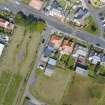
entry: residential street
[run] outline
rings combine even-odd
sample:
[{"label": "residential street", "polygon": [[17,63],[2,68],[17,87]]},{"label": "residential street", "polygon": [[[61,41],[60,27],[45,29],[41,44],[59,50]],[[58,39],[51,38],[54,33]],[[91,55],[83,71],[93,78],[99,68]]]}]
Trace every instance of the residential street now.
[{"label": "residential street", "polygon": [[51,17],[45,16],[44,13],[41,12],[34,9],[27,5],[21,3],[18,5],[13,1],[14,2],[10,2],[4,5],[0,5],[0,9],[3,9],[4,6],[8,7],[11,11],[15,13],[19,11],[23,11],[26,15],[33,14],[34,14],[34,16],[42,18],[49,24],[47,25],[51,25],[53,27],[66,33],[68,33],[72,35],[76,36],[82,39],[87,41],[88,42],[93,43],[94,45],[98,44],[101,46],[99,47],[105,48],[105,43],[104,39],[99,38],[101,37],[95,36],[94,36],[86,32],[84,32],[77,30],[73,30],[73,27],[68,26],[55,19]]}]

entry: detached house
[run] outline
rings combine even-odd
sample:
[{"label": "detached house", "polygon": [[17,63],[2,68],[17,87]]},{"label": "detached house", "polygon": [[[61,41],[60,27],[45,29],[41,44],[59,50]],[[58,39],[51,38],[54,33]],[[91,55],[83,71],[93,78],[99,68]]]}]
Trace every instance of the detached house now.
[{"label": "detached house", "polygon": [[9,22],[10,21],[5,20],[1,18],[0,19],[0,27],[1,27],[10,31],[12,31],[14,28],[14,24]]}]

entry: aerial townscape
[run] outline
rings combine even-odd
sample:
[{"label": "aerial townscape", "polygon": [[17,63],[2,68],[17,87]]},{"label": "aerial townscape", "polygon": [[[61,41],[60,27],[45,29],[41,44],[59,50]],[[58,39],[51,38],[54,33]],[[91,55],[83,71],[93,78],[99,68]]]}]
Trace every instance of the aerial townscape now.
[{"label": "aerial townscape", "polygon": [[0,105],[105,105],[105,0],[0,0]]}]

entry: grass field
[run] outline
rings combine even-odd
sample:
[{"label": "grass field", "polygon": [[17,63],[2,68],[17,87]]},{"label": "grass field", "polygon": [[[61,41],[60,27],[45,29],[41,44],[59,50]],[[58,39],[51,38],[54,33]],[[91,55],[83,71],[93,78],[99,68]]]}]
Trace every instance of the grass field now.
[{"label": "grass field", "polygon": [[[1,102],[0,105],[1,105],[1,103],[5,103],[2,105],[12,105],[13,101],[14,102],[17,91],[18,88],[22,79],[22,78],[26,77],[26,76],[33,68],[34,63],[35,61],[37,48],[41,37],[40,36],[39,32],[34,31],[32,32],[26,28],[22,26],[18,26],[17,24],[15,31],[14,29],[13,37],[12,35],[11,40],[8,46],[5,50],[2,57],[0,59],[0,72],[1,76],[0,81],[0,100],[1,98],[0,102]],[[4,72],[8,72],[8,74],[4,73]],[[14,76],[18,74],[20,75],[18,76]],[[4,74],[2,74],[3,71]],[[21,87],[24,88],[24,86]],[[9,73],[10,71],[10,75]]]},{"label": "grass field", "polygon": [[30,4],[28,3],[32,0],[22,0],[23,3],[28,4]]},{"label": "grass field", "polygon": [[18,27],[16,28],[13,36],[10,43],[9,48],[8,46],[7,51],[4,57],[3,56],[3,60],[0,65],[1,65],[1,68],[0,69],[5,70],[10,70],[10,71],[15,73],[20,72],[21,75],[24,76],[25,76],[30,69],[33,69],[29,67],[31,66],[33,61],[35,61],[35,57],[38,44],[40,39],[40,35],[39,33],[34,31],[33,33],[28,32],[30,31],[25,31],[25,28],[20,26],[16,26]]},{"label": "grass field", "polygon": [[18,89],[21,78],[20,75],[13,75],[12,73],[8,72],[2,72],[2,75],[0,77],[0,105],[2,104],[5,105],[12,105],[13,101],[13,98],[14,100]]},{"label": "grass field", "polygon": [[99,0],[91,0],[91,5],[95,8],[99,8],[101,5],[101,1]]},{"label": "grass field", "polygon": [[64,96],[64,98],[63,105],[102,105],[100,104],[96,104],[101,97],[102,93],[103,95],[103,91],[105,87],[105,85],[103,84],[101,84],[97,82],[91,78],[87,77],[83,77],[79,75],[76,75],[73,81],[72,87],[71,85],[68,91],[67,90]]},{"label": "grass field", "polygon": [[98,33],[99,29],[97,23],[95,23],[95,22],[91,16],[89,16],[85,19],[85,23],[86,25],[84,29],[84,30],[92,34],[92,35],[96,35]]},{"label": "grass field", "polygon": [[51,76],[53,77],[46,77],[43,72],[44,71],[36,71],[37,73],[37,77],[38,75],[37,81],[35,85],[33,84],[34,85],[30,88],[31,90],[32,95],[39,99],[39,100],[49,103],[49,105],[61,105],[62,97],[65,91],[66,88],[67,90],[68,83],[70,84],[72,80],[73,73],[72,72],[68,70],[64,70],[57,68],[55,68],[55,71],[53,75]]},{"label": "grass field", "polygon": [[[34,96],[41,101],[44,102],[48,103],[50,105],[103,105],[105,104],[104,99],[105,96],[103,92],[105,91],[105,85],[100,83],[97,81],[89,77],[85,77],[80,75],[78,75],[68,70],[64,70],[60,68],[56,68],[54,73],[52,77],[47,77],[45,76],[43,71],[39,70],[36,71],[37,76],[37,80],[35,84],[34,84],[30,87],[30,91],[32,94]],[[97,103],[104,103],[102,104],[95,104]]]},{"label": "grass field", "polygon": [[0,3],[5,3],[11,0],[0,0]]}]

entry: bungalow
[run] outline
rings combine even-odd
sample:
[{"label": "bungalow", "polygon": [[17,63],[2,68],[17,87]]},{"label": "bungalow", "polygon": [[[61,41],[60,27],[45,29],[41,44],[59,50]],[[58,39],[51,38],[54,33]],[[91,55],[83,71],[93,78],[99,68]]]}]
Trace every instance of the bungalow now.
[{"label": "bungalow", "polygon": [[65,54],[70,55],[72,53],[74,45],[74,43],[71,39],[65,38],[62,44],[59,49],[59,50],[61,54]]},{"label": "bungalow", "polygon": [[88,10],[86,8],[82,7],[77,7],[79,8],[76,8],[74,15],[74,20],[73,20],[75,24],[79,26],[84,25],[84,21],[85,19],[89,14]]},{"label": "bungalow", "polygon": [[28,4],[35,9],[40,10],[42,8],[43,4],[43,0],[30,0],[32,1]]},{"label": "bungalow", "polygon": [[44,73],[46,76],[51,77],[54,71],[53,67],[51,65],[47,65],[47,66]]},{"label": "bungalow", "polygon": [[88,73],[87,68],[88,70],[88,67],[86,63],[86,58],[83,56],[79,56],[77,59],[75,66],[76,73],[86,76]]},{"label": "bungalow", "polygon": [[103,60],[104,54],[104,53],[103,49],[96,47],[91,47],[90,52],[89,50],[89,55],[88,59],[91,63],[95,65],[99,62],[101,62],[99,63],[103,62],[104,58]]},{"label": "bungalow", "polygon": [[48,64],[54,66],[56,65],[57,61],[55,59],[51,58],[49,58]]},{"label": "bungalow", "polygon": [[92,64],[98,64],[96,63],[101,62],[101,58],[100,55],[95,54],[95,55],[89,57],[89,62],[90,60]]},{"label": "bungalow", "polygon": [[65,17],[64,13],[60,10],[54,8],[49,11],[49,15],[54,17],[62,21],[63,22],[65,18]]},{"label": "bungalow", "polygon": [[44,55],[45,57],[49,57],[54,51],[54,49],[52,45],[50,43],[48,46],[44,48]]},{"label": "bungalow", "polygon": [[54,68],[52,68],[56,65],[57,61],[55,59],[51,58],[49,58],[48,63],[45,70],[45,75],[50,76],[48,77],[52,76],[53,72],[54,72]]},{"label": "bungalow", "polygon": [[55,49],[58,49],[60,46],[62,42],[62,37],[55,34],[53,35],[52,35],[49,43],[52,44]]},{"label": "bungalow", "polygon": [[76,44],[76,45],[73,52],[72,56],[75,58],[78,58],[80,55],[86,57],[88,54],[88,50],[89,52],[88,48],[85,47],[79,44]]},{"label": "bungalow", "polygon": [[74,18],[77,19],[79,19],[84,18],[82,17],[88,13],[88,10],[87,9],[82,7],[78,7],[76,11],[75,12]]},{"label": "bungalow", "polygon": [[0,27],[1,27],[8,30],[12,31],[14,28],[14,24],[9,22],[10,21],[5,20],[1,18],[0,19]]}]

